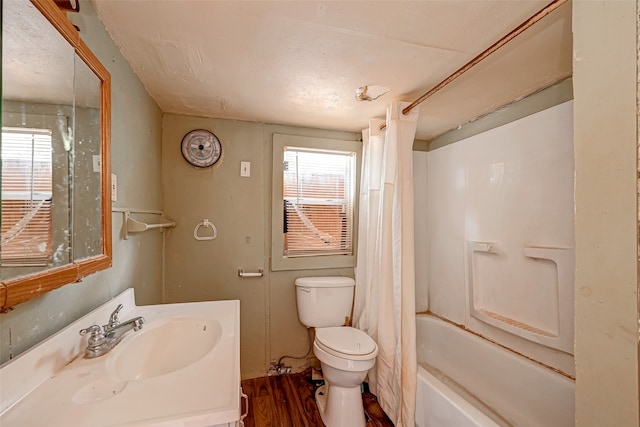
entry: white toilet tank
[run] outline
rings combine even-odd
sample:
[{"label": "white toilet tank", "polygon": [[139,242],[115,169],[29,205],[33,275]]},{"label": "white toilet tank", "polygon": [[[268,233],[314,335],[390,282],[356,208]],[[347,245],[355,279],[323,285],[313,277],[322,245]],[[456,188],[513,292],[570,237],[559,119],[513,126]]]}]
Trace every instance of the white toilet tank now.
[{"label": "white toilet tank", "polygon": [[355,282],[352,278],[332,276],[328,277],[302,277],[295,280],[296,287],[297,309],[300,322],[307,327],[327,327],[344,325],[346,318],[350,318],[353,299],[353,295]]}]

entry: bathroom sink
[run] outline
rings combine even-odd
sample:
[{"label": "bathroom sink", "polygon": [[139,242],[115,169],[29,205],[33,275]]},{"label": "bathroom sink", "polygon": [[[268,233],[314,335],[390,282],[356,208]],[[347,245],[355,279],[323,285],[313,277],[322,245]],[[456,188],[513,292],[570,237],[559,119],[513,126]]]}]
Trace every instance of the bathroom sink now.
[{"label": "bathroom sink", "polygon": [[[42,426],[53,427],[84,426],[100,427],[115,426],[153,426],[186,425],[194,427],[237,425],[241,415],[240,384],[240,305],[238,300],[213,301],[135,306],[134,289],[128,289],[14,360],[0,367],[0,427]],[[141,330],[127,332],[119,343],[103,356],[90,358],[84,357],[88,339],[78,335],[78,331],[90,325],[102,325],[119,305],[123,306],[121,319],[142,317],[146,320]]]},{"label": "bathroom sink", "polygon": [[191,365],[201,359],[212,351],[220,339],[222,332],[221,325],[214,319],[190,316],[178,316],[162,319],[145,326],[141,331],[130,334],[111,352],[107,361],[107,368],[113,378],[122,381],[130,381],[154,377],[170,373]]}]

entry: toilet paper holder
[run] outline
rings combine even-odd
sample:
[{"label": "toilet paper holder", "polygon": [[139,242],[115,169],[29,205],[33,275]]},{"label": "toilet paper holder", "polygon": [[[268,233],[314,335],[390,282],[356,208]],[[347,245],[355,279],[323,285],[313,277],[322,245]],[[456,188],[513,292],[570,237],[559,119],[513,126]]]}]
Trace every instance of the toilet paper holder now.
[{"label": "toilet paper holder", "polygon": [[238,276],[241,277],[262,277],[263,275],[263,269],[261,268],[256,271],[258,272],[246,272],[243,268],[239,268],[238,271]]}]

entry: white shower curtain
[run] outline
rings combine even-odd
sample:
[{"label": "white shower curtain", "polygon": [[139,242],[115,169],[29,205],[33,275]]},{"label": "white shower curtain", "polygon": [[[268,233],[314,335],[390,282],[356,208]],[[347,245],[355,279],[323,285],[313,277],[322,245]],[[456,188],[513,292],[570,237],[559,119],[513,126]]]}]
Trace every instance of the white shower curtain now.
[{"label": "white shower curtain", "polygon": [[[417,369],[415,335],[414,209],[413,204],[413,170],[412,149],[417,123],[417,111],[413,110],[405,116],[402,111],[409,103],[395,102],[387,110],[387,120],[371,120],[369,129],[363,130],[363,161],[359,208],[359,225],[354,314],[354,326],[368,333],[377,343],[379,350],[375,366],[369,373],[369,382],[373,393],[377,396],[381,406],[397,427],[414,427],[415,398]],[[386,123],[386,129],[380,132],[380,125]]]}]

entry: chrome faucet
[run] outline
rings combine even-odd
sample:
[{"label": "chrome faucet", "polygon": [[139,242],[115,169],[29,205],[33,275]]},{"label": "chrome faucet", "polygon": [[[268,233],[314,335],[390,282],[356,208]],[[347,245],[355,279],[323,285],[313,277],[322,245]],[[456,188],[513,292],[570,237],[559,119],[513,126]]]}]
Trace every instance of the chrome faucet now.
[{"label": "chrome faucet", "polygon": [[79,331],[80,335],[90,334],[85,352],[85,358],[93,358],[101,356],[107,353],[117,345],[123,338],[126,333],[131,330],[136,331],[140,330],[145,321],[144,317],[137,317],[121,323],[118,318],[118,314],[123,307],[120,303],[110,316],[108,324],[103,326],[93,325]]}]

